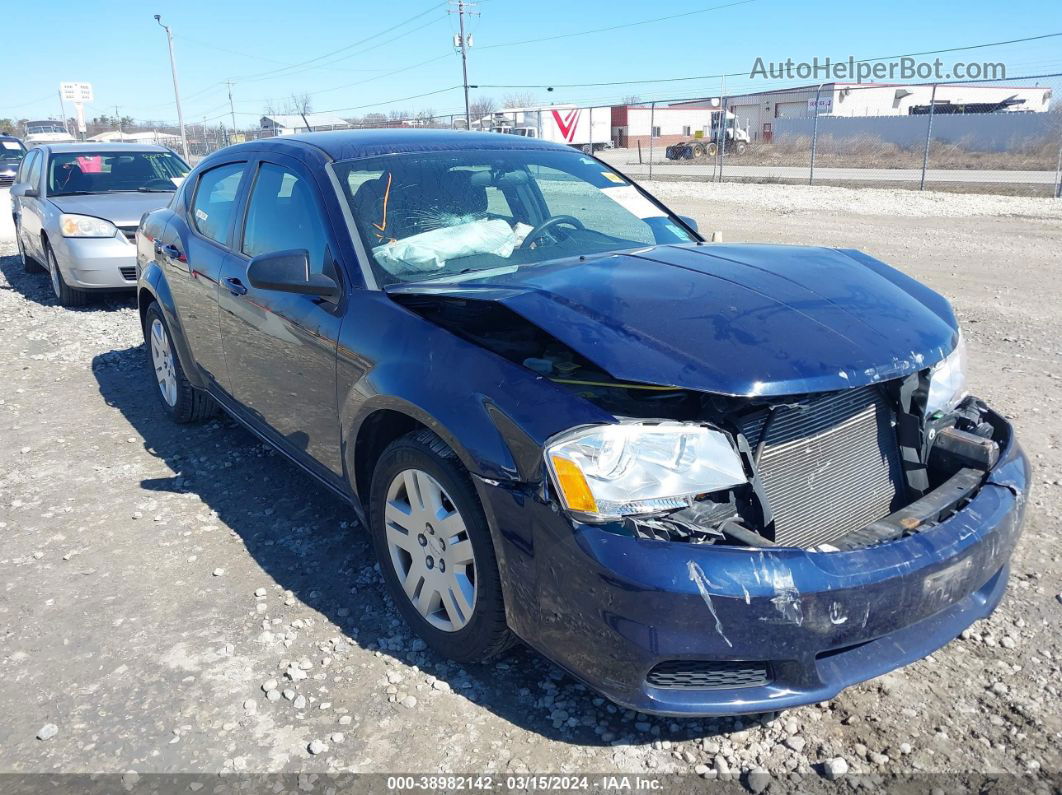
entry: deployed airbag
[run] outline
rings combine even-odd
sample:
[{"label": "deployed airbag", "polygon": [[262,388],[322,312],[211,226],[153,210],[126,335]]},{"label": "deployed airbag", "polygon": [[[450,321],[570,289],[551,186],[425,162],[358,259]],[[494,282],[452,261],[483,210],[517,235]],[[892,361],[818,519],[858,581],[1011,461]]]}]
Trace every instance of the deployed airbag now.
[{"label": "deployed airbag", "polygon": [[424,273],[443,268],[448,261],[474,255],[491,254],[502,257],[510,257],[518,242],[518,235],[506,221],[498,219],[486,220],[477,220],[424,232],[374,248],[373,252],[380,264],[395,275]]}]

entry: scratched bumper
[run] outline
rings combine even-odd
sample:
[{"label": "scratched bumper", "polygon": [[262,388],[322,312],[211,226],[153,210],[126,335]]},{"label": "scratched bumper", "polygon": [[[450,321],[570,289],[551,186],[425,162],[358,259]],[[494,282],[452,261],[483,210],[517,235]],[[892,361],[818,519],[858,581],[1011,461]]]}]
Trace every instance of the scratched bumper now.
[{"label": "scratched bumper", "polygon": [[[963,509],[935,527],[904,539],[865,549],[827,553],[793,549],[763,550],[642,540],[571,522],[551,506],[492,487],[487,511],[500,537],[510,623],[524,640],[617,703],[644,712],[677,715],[711,715],[768,711],[826,700],[845,688],[926,656],[993,611],[1005,591],[1010,556],[1020,533],[1029,473],[1027,460],[1013,436],[986,482]],[[656,664],[672,660],[732,660],[766,662],[769,681],[767,685],[720,690],[682,690],[651,687],[645,677]]]}]

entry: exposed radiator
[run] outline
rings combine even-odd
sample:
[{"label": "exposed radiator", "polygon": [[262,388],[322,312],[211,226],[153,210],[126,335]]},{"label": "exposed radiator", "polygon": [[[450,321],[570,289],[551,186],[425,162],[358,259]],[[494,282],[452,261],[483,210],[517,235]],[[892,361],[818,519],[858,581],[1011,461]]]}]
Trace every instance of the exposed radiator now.
[{"label": "exposed radiator", "polygon": [[[901,463],[890,408],[875,387],[865,387],[800,401],[797,408],[776,408],[776,415],[767,426],[766,441],[759,460],[759,472],[768,503],[774,516],[776,544],[810,547],[832,541],[894,511],[903,488]],[[769,413],[761,412],[744,420],[741,427],[751,447],[756,450]]]}]

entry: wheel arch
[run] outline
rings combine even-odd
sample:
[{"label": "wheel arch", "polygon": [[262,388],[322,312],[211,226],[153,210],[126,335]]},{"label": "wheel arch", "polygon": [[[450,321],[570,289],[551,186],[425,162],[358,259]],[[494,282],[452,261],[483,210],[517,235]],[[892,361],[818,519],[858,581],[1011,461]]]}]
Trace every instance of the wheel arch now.
[{"label": "wheel arch", "polygon": [[454,453],[463,466],[470,474],[477,471],[473,457],[452,432],[422,408],[399,398],[381,396],[380,400],[366,407],[354,424],[348,436],[354,442],[348,449],[348,467],[355,496],[368,513],[367,503],[374,469],[381,455],[388,445],[400,437],[419,430],[429,430],[441,439]]},{"label": "wheel arch", "polygon": [[171,340],[186,378],[193,387],[205,390],[207,386],[196,364],[177,313],[170,288],[157,264],[152,261],[141,276],[137,290],[138,308],[142,331],[148,308],[152,302],[159,304],[168,328]]}]

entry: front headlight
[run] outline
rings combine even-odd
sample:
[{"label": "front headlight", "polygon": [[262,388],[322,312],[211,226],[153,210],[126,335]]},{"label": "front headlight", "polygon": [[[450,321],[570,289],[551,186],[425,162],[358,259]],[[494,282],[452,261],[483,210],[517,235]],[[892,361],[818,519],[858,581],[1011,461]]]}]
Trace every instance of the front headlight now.
[{"label": "front headlight", "polygon": [[742,462],[725,434],[702,426],[675,422],[631,423],[590,427],[565,436],[548,445],[545,452],[546,462],[564,507],[595,521],[689,506],[696,495],[722,490],[745,483],[747,479]]},{"label": "front headlight", "polygon": [[966,395],[965,361],[966,357],[965,343],[960,333],[956,347],[947,357],[932,368],[930,374],[930,382],[926,405],[926,417],[931,417],[938,412],[947,413],[956,407]]},{"label": "front headlight", "polygon": [[114,237],[117,232],[117,227],[108,221],[96,217],[64,213],[60,215],[60,229],[63,237]]}]

